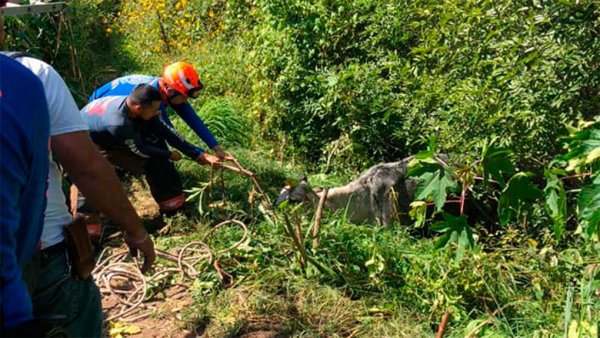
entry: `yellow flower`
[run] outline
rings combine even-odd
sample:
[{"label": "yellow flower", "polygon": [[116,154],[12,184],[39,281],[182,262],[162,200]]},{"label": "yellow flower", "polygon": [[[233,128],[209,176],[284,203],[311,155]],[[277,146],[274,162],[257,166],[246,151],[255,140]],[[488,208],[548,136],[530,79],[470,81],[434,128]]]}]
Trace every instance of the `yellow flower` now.
[{"label": "yellow flower", "polygon": [[113,32],[112,27],[111,29],[110,27],[106,29],[106,32],[110,34]]}]

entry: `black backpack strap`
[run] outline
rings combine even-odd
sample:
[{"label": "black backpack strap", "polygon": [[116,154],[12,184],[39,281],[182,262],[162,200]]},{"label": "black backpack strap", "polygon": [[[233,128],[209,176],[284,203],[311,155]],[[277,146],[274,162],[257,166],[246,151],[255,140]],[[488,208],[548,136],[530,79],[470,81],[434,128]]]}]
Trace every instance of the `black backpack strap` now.
[{"label": "black backpack strap", "polygon": [[16,59],[22,57],[31,57],[35,58],[34,56],[30,54],[25,52],[13,51],[0,51],[0,54],[2,54],[11,58]]}]

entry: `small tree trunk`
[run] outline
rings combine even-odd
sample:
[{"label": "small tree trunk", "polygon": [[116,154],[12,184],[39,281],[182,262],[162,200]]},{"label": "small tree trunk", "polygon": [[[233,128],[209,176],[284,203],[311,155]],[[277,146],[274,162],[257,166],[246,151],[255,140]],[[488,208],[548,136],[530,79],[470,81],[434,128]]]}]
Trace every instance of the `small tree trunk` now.
[{"label": "small tree trunk", "polygon": [[448,308],[444,314],[442,320],[442,322],[440,323],[436,337],[437,338],[442,338],[449,319],[450,313],[450,309]]},{"label": "small tree trunk", "polygon": [[313,231],[313,240],[312,244],[313,250],[317,249],[319,245],[319,239],[320,223],[321,221],[324,204],[327,198],[328,193],[328,189],[326,188],[325,187],[322,194],[317,207],[315,221]]}]

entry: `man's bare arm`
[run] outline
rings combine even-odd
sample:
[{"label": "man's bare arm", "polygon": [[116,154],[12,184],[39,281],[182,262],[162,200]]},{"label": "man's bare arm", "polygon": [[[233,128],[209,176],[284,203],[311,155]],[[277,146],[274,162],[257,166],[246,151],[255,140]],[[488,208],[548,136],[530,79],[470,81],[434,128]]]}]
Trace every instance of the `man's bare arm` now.
[{"label": "man's bare arm", "polygon": [[110,164],[100,153],[91,140],[87,131],[79,131],[50,137],[52,152],[73,182],[96,209],[102,212],[125,231],[128,238],[127,242],[133,254],[138,248],[145,256],[143,272],[150,268],[156,258],[152,241],[149,239],[140,219],[127,197],[115,172]]}]

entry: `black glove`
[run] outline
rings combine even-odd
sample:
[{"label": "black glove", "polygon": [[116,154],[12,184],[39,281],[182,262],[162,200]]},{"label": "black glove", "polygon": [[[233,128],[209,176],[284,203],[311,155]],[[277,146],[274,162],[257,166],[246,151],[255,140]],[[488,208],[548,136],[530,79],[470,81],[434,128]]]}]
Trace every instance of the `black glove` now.
[{"label": "black glove", "polygon": [[33,320],[22,323],[16,327],[8,328],[2,328],[0,334],[3,337],[33,337],[56,338],[68,338],[69,336],[65,329],[61,327],[45,322],[37,320]]}]

